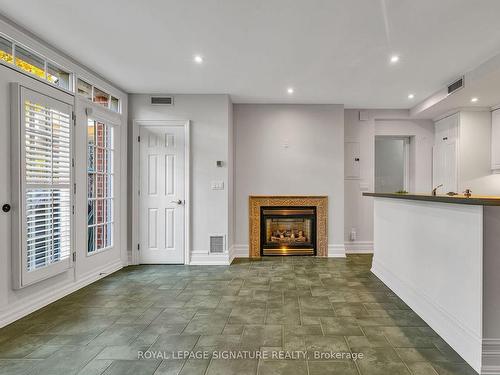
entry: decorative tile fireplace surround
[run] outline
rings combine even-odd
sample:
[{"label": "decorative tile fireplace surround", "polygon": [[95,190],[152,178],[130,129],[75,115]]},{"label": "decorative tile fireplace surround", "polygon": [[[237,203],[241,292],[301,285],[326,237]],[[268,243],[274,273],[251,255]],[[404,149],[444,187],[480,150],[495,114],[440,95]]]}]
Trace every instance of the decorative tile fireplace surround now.
[{"label": "decorative tile fireplace surround", "polygon": [[[249,258],[258,258],[262,256],[263,245],[265,250],[265,255],[271,254],[276,255],[294,254],[295,251],[301,251],[305,254],[326,257],[328,253],[328,196],[282,196],[273,195],[269,196],[249,196]],[[262,223],[263,213],[271,214],[277,219],[279,214],[288,213],[297,219],[302,212],[305,218],[301,221],[298,220],[290,224],[292,229],[287,230],[277,224],[272,228],[269,223]],[[261,231],[268,232],[268,239],[262,239]],[[280,247],[289,251],[279,251]],[[272,242],[276,242],[277,246],[272,246]],[[273,208],[281,208],[274,211]],[[264,246],[268,244],[269,248]]]}]

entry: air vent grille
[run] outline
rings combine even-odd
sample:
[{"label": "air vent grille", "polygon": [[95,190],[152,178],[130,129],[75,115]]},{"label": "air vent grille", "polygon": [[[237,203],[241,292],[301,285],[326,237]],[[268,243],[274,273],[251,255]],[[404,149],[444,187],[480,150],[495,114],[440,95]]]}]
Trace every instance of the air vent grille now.
[{"label": "air vent grille", "polygon": [[462,76],[461,78],[456,81],[452,83],[448,86],[448,94],[450,94],[464,87],[464,81]]},{"label": "air vent grille", "polygon": [[151,104],[154,105],[165,105],[169,106],[173,105],[174,101],[173,97],[171,96],[155,96],[151,97]]},{"label": "air vent grille", "polygon": [[225,237],[222,235],[214,235],[210,236],[210,253],[224,253],[225,247],[224,241]]}]

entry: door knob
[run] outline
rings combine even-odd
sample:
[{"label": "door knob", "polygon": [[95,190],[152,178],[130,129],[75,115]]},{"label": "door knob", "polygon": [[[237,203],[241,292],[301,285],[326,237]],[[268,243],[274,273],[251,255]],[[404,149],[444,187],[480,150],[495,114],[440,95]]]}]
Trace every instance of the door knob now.
[{"label": "door knob", "polygon": [[10,211],[11,209],[11,208],[10,204],[7,204],[7,203],[2,206],[2,211],[6,213]]},{"label": "door knob", "polygon": [[179,205],[180,205],[184,202],[183,201],[179,199],[179,200],[169,202],[171,203],[175,203]]}]

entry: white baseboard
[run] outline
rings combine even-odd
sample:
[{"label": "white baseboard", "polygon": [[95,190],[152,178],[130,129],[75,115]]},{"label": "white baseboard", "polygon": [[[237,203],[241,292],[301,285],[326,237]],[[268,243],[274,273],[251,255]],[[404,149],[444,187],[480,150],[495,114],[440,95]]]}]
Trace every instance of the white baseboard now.
[{"label": "white baseboard", "polygon": [[345,244],[329,244],[328,247],[328,257],[345,258],[346,256]]},{"label": "white baseboard", "polygon": [[482,339],[482,363],[481,370],[480,374],[485,375],[495,375],[500,374],[500,339]]},{"label": "white baseboard", "polygon": [[48,290],[27,301],[22,301],[18,303],[14,303],[9,307],[7,311],[1,313],[0,318],[0,328],[5,326],[32,313],[37,310],[70,294],[102,278],[123,268],[123,265],[121,259],[113,263],[90,273],[81,276],[79,280],[56,290]]},{"label": "white baseboard", "polygon": [[249,258],[249,245],[243,244],[236,244],[232,246],[232,257],[231,261],[235,258]]},{"label": "white baseboard", "polygon": [[211,254],[206,251],[193,251],[191,254],[190,261],[189,265],[229,265],[230,263],[229,259],[231,255],[227,252],[220,254]]},{"label": "white baseboard", "polygon": [[345,244],[346,253],[349,254],[372,254],[373,252],[374,246],[373,241],[346,241]]},{"label": "white baseboard", "polygon": [[481,365],[481,354],[482,340],[475,333],[471,331],[438,305],[425,295],[398,277],[391,271],[374,258],[371,271],[386,285],[397,295],[433,329],[473,368],[479,372]]}]

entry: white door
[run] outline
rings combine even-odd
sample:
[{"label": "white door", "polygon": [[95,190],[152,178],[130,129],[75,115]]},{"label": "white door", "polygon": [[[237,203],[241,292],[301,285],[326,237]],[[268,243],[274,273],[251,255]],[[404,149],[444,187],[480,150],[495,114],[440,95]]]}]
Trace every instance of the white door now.
[{"label": "white door", "polygon": [[184,127],[180,126],[140,126],[140,176],[139,223],[140,263],[167,264],[184,264],[185,202],[185,150]]}]

